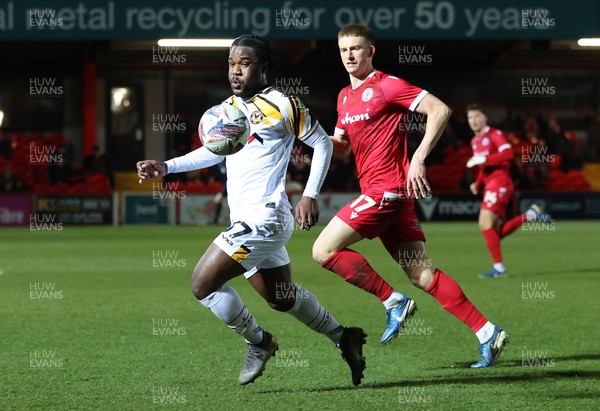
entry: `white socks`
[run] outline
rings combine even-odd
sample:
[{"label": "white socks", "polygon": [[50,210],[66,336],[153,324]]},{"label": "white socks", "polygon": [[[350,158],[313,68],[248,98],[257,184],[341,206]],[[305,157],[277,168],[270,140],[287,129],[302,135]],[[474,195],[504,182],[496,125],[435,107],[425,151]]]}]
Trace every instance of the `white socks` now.
[{"label": "white socks", "polygon": [[397,306],[402,303],[403,299],[404,298],[402,294],[396,291],[393,291],[391,295],[383,303],[385,307],[386,311]]},{"label": "white socks", "polygon": [[503,273],[507,270],[506,269],[503,263],[501,262],[497,263],[495,263],[493,264],[493,268],[497,271]]},{"label": "white socks", "polygon": [[526,209],[525,215],[528,222],[531,221],[535,221],[537,218],[537,214],[534,210],[530,209],[528,209],[527,211]]},{"label": "white socks", "polygon": [[[249,311],[245,306],[236,291],[226,284],[199,302],[211,311],[237,333],[243,336],[247,342],[255,345],[260,343],[263,338],[263,331]],[[336,344],[340,342],[343,328],[327,310],[322,306],[311,292],[296,285],[296,300],[294,306],[287,312],[316,332],[324,334]]]},{"label": "white socks", "polygon": [[482,328],[475,333],[481,345],[482,344],[486,342],[492,337],[494,331],[495,325],[488,321]]},{"label": "white socks", "polygon": [[210,310],[220,319],[236,332],[244,337],[248,343],[255,345],[260,343],[263,338],[263,330],[257,323],[253,316],[245,306],[237,292],[233,288],[225,284],[204,299],[198,301],[203,305]]},{"label": "white socks", "polygon": [[299,286],[296,286],[296,300],[294,306],[287,312],[306,325],[313,330],[324,334],[335,343],[339,344],[343,330],[343,328],[327,310],[322,306],[314,295],[309,291]]}]

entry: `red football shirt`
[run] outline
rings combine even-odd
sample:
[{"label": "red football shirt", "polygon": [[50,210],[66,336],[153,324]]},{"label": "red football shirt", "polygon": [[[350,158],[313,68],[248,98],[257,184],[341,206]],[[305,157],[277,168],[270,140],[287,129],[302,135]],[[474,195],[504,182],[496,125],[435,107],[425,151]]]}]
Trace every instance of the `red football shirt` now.
[{"label": "red football shirt", "polygon": [[409,110],[413,111],[428,92],[401,79],[374,69],[366,80],[354,90],[350,84],[340,91],[337,104],[338,118],[335,133],[348,136],[356,162],[360,186],[363,193],[374,191],[388,191],[397,193],[405,184],[409,164],[407,145],[406,127],[401,127]]},{"label": "red football shirt", "polygon": [[[510,144],[503,135],[500,130],[487,126],[481,135],[477,135],[472,138],[471,143],[474,155],[482,155],[487,157],[493,154],[496,154],[512,148]],[[479,180],[486,183],[494,179],[510,179],[510,168],[511,160],[495,161],[492,164],[485,164],[481,166]]]}]

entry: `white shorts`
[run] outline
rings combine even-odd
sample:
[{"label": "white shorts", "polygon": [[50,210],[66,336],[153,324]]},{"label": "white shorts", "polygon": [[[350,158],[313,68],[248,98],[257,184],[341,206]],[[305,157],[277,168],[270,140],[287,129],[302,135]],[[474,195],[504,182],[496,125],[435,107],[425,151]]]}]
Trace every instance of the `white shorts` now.
[{"label": "white shorts", "polygon": [[249,278],[262,268],[266,269],[280,267],[290,263],[288,254],[285,245],[292,235],[294,228],[294,218],[290,210],[274,209],[267,209],[259,216],[253,215],[243,220],[232,221],[231,226],[218,235],[213,242],[222,250],[246,269],[244,276]]}]

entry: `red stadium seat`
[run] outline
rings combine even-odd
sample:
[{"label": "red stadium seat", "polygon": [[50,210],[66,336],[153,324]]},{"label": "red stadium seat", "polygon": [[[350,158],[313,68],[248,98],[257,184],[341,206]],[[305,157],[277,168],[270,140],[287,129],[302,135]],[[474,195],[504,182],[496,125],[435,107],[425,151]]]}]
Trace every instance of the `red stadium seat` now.
[{"label": "red stadium seat", "polygon": [[576,133],[573,131],[572,131],[569,130],[564,132],[564,136],[575,146],[576,146],[579,144]]}]

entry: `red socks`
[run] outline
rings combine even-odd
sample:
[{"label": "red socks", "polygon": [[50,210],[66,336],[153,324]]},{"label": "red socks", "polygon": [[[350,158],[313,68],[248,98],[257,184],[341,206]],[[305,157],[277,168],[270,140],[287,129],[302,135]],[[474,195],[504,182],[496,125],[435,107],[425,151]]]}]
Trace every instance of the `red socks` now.
[{"label": "red socks", "polygon": [[511,234],[528,220],[525,214],[521,214],[504,223],[501,227],[499,234],[493,227],[482,231],[486,244],[494,263],[502,263],[502,255],[500,245],[500,240]]},{"label": "red socks", "polygon": [[425,291],[431,295],[439,301],[444,309],[452,314],[469,327],[475,332],[479,331],[488,321],[471,302],[467,298],[458,284],[450,277],[438,269],[436,269],[433,281]]},{"label": "red socks", "polygon": [[500,247],[500,238],[498,234],[494,228],[488,228],[490,229],[483,230],[482,233],[484,237],[489,251],[494,262],[494,263],[498,263],[502,262],[502,255]]},{"label": "red socks", "polygon": [[522,214],[517,216],[506,222],[501,226],[499,237],[501,239],[511,234],[518,228],[526,222],[527,220],[526,214]]},{"label": "red socks", "polygon": [[[376,296],[383,302],[392,294],[393,288],[380,276],[375,272],[363,256],[353,250],[346,248],[335,253],[323,263],[323,267],[339,275],[348,282]],[[486,324],[487,320],[467,298],[458,284],[450,277],[437,268],[432,282],[426,291],[440,302],[443,308],[452,314],[476,332]]]},{"label": "red socks", "polygon": [[383,302],[389,298],[394,289],[380,276],[375,272],[363,256],[347,247],[330,256],[321,266],[341,276],[347,282],[377,296],[379,300]]}]

